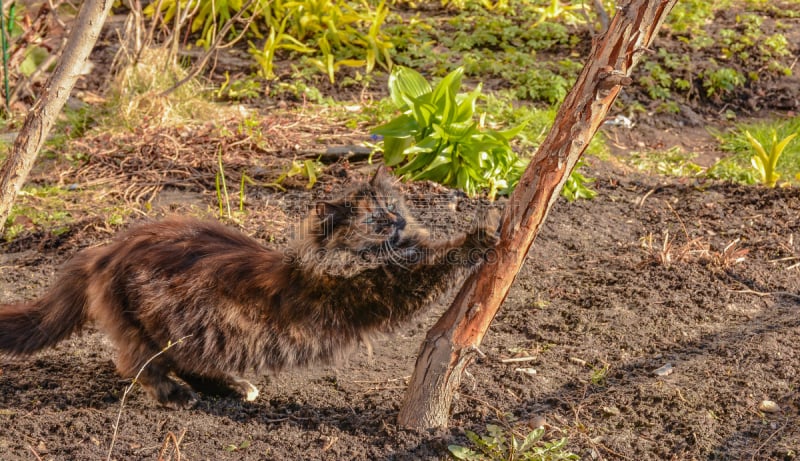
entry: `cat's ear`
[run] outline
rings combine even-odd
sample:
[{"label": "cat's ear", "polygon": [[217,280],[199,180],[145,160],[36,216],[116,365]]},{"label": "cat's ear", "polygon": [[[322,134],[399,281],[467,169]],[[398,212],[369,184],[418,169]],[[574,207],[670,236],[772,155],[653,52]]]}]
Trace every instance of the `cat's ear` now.
[{"label": "cat's ear", "polygon": [[370,184],[374,186],[375,185],[382,181],[389,180],[390,175],[385,166],[380,164],[370,181]]},{"label": "cat's ear", "polygon": [[348,211],[346,206],[331,202],[321,201],[316,203],[316,212],[318,217],[323,221],[335,222],[346,216]]}]

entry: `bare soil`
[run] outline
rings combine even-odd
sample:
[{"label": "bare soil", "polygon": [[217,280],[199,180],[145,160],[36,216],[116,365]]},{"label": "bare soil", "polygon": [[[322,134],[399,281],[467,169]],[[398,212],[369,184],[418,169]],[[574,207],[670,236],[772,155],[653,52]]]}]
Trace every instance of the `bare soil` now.
[{"label": "bare soil", "polygon": [[[394,421],[420,344],[428,327],[446,307],[446,299],[401,333],[379,340],[371,357],[361,350],[343,367],[292,371],[272,378],[256,377],[263,396],[253,403],[206,396],[194,410],[177,411],[160,408],[135,388],[121,404],[128,382],[116,376],[111,360],[114,353],[101,334],[91,331],[28,359],[4,360],[0,366],[0,452],[2,459],[103,459],[108,451],[116,418],[122,414],[113,459],[154,459],[159,453],[167,459],[257,459],[445,459],[448,443],[466,445],[465,428],[483,433],[488,422],[546,423],[549,437],[569,436],[569,448],[586,459],[794,459],[800,447],[800,348],[800,189],[770,189],[706,183],[681,184],[628,172],[617,166],[595,161],[590,174],[599,178],[597,199],[556,205],[482,347],[486,357],[472,364],[453,409],[450,428],[426,433],[397,428]],[[45,290],[61,263],[76,249],[108,238],[88,224],[54,240],[44,237],[6,246],[0,257],[0,296],[5,301],[30,298]],[[407,186],[405,194],[435,232],[452,232],[464,226],[474,203],[438,186],[424,183]],[[300,188],[283,193],[252,188],[252,202],[279,209],[283,228],[300,218],[311,198],[332,194],[363,172],[349,165],[344,174],[328,175],[313,193]],[[163,205],[176,210],[195,200],[214,202],[212,195],[167,190]],[[269,236],[275,226],[266,216],[257,216],[255,235]],[[759,407],[765,399],[777,403],[778,411],[768,412]],[[653,372],[668,364],[673,372],[661,377]],[[502,363],[511,357],[530,357],[530,361]],[[533,376],[518,368],[535,369]]]}]

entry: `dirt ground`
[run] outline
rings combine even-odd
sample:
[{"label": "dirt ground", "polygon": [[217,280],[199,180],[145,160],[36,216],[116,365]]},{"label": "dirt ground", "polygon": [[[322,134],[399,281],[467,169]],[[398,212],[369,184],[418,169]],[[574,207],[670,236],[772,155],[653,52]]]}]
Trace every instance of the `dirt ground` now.
[{"label": "dirt ground", "polygon": [[[702,459],[795,459],[800,446],[800,349],[800,191],[668,180],[643,176],[618,165],[593,161],[597,199],[556,205],[481,348],[487,356],[471,366],[453,408],[450,430],[412,432],[397,428],[394,421],[424,333],[447,304],[442,301],[404,331],[377,342],[372,358],[362,349],[345,366],[288,372],[271,379],[256,378],[263,395],[254,404],[207,396],[194,410],[180,411],[161,409],[136,389],[120,402],[127,383],[114,374],[111,348],[99,333],[90,332],[28,359],[3,360],[0,370],[0,451],[3,459],[101,459],[107,455],[116,419],[121,416],[113,459],[177,459],[252,459],[400,460],[448,458],[447,444],[467,445],[464,429],[485,432],[486,423],[522,424],[544,420],[551,439],[569,435],[569,448],[586,459],[675,460]],[[0,257],[0,296],[5,301],[31,298],[45,288],[69,253],[104,238],[87,226],[46,244],[44,238],[4,249]],[[472,203],[440,187],[423,183],[405,189],[422,220],[439,232],[451,232],[463,225]],[[253,201],[278,207],[289,223],[298,219],[311,196],[333,194],[350,180],[329,178],[329,185],[311,193],[299,188],[286,194],[253,189]],[[188,194],[172,192],[164,198],[178,208],[186,203]],[[764,411],[764,400],[777,403],[777,412]],[[530,361],[503,363],[511,357],[530,357]],[[654,372],[667,365],[672,372],[661,377]],[[215,202],[210,193],[190,198]],[[353,167],[346,176],[356,178],[361,174]],[[534,375],[515,370],[535,369]]]}]

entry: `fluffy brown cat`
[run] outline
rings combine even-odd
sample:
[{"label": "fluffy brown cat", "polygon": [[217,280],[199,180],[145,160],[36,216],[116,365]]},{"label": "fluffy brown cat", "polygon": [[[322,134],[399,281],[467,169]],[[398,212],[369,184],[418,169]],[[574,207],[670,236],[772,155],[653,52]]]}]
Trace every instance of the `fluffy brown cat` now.
[{"label": "fluffy brown cat", "polygon": [[[459,278],[487,257],[496,240],[494,226],[486,223],[448,240],[434,240],[414,221],[386,173],[379,170],[369,182],[358,184],[339,200],[319,202],[285,252],[267,249],[252,238],[213,221],[174,218],[135,227],[107,246],[82,250],[63,266],[59,280],[39,301],[0,306],[0,351],[10,355],[25,355],[57,344],[93,320],[118,348],[116,366],[122,377],[131,378],[143,368],[138,382],[161,404],[174,407],[191,407],[197,399],[193,390],[172,378],[171,372],[196,391],[221,394],[232,393],[253,401],[259,390],[239,376],[250,371],[275,371],[316,362],[335,363],[373,333],[392,329],[425,307],[457,283]],[[145,368],[145,363],[180,337],[184,339],[153,359]]]}]

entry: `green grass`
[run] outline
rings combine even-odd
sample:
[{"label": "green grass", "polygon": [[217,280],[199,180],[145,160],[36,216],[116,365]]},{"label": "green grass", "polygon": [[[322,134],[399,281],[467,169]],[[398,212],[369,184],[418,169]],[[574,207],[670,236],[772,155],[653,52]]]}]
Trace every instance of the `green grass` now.
[{"label": "green grass", "polygon": [[5,241],[12,241],[25,231],[37,232],[41,231],[56,235],[67,232],[77,220],[89,216],[100,216],[108,227],[119,227],[133,211],[129,208],[109,201],[100,197],[97,190],[76,188],[71,186],[65,187],[53,185],[26,185],[19,194],[6,221],[4,232],[0,236]]},{"label": "green grass", "polygon": [[635,167],[639,170],[652,174],[681,177],[694,176],[703,174],[703,168],[691,161],[696,157],[696,153],[686,152],[680,147],[676,147],[662,151],[634,152],[625,162]]}]

